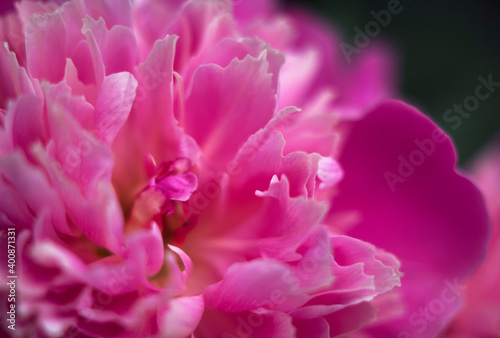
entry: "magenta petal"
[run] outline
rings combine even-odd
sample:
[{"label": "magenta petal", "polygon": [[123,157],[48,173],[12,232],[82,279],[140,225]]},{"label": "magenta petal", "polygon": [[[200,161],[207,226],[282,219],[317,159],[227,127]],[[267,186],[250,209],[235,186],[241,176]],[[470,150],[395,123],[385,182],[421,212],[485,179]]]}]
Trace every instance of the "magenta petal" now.
[{"label": "magenta petal", "polygon": [[172,175],[168,176],[164,178],[157,183],[157,187],[162,190],[162,191],[169,199],[173,200],[184,201],[188,200],[193,192],[197,187],[197,180],[196,176],[192,173],[184,173],[186,174]]},{"label": "magenta petal", "polygon": [[328,323],[330,328],[330,337],[338,336],[344,334],[357,330],[367,324],[376,320],[376,308],[367,302],[362,302],[355,305],[350,306],[324,317]]},{"label": "magenta petal", "polygon": [[321,338],[330,336],[330,328],[328,322],[323,318],[320,317],[318,318],[304,320],[300,320],[294,319],[293,324],[296,329],[296,338]]},{"label": "magenta petal", "polygon": [[[5,108],[7,105],[8,100],[15,97],[17,93],[16,94],[15,86],[12,80],[12,68],[9,64],[10,55],[11,55],[7,48],[0,48],[0,80],[3,85],[0,88],[0,107]],[[0,27],[0,37],[2,32]],[[0,125],[4,125],[2,122]]]},{"label": "magenta petal", "polygon": [[296,330],[292,323],[291,317],[283,312],[275,311],[258,312],[248,311],[236,313],[230,313],[210,309],[206,309],[199,326],[194,333],[195,337],[225,337],[229,338],[238,337],[260,337],[264,338],[285,337],[294,337]]},{"label": "magenta petal", "polygon": [[60,13],[56,12],[51,14],[46,14],[42,16],[36,14],[29,19],[25,27],[29,33],[26,42],[26,50],[28,69],[32,76],[41,80],[48,80],[53,83],[56,83],[63,79],[66,53],[65,36],[66,32],[64,24]]},{"label": "magenta petal", "polygon": [[43,117],[43,100],[33,95],[23,95],[11,106],[7,115],[8,120],[12,117],[12,133],[14,146],[21,147],[27,153],[29,153],[31,144],[37,141],[46,142],[46,128]]},{"label": "magenta petal", "polygon": [[[405,276],[402,282],[402,293],[408,308],[405,316],[395,324],[384,327],[395,334],[404,328],[413,333],[419,326],[410,326],[409,316],[420,307],[425,307],[434,299],[439,299],[441,290],[447,286],[443,282],[463,278],[473,270],[484,256],[485,245],[488,232],[488,221],[481,195],[471,182],[455,171],[456,155],[450,140],[431,121],[416,110],[400,102],[390,101],[381,105],[360,121],[353,124],[341,154],[339,161],[346,175],[339,185],[339,195],[334,199],[333,214],[344,212],[358,212],[360,221],[350,230],[350,235],[368,241],[397,255],[401,262],[401,269]],[[433,335],[442,327],[444,319],[459,306],[459,302],[454,302],[447,307],[439,320],[429,322],[424,335]],[[461,256],[461,264],[456,264],[456,258]]]},{"label": "magenta petal", "polygon": [[[4,48],[8,58],[9,71],[11,79],[3,82],[8,86],[8,84],[12,84],[14,90],[16,95],[27,94],[38,94],[34,83],[38,84],[38,80],[33,80],[29,77],[27,72],[25,68],[20,66],[18,62],[18,56],[13,52],[9,52],[8,48]],[[14,96],[12,94],[12,99]]]}]

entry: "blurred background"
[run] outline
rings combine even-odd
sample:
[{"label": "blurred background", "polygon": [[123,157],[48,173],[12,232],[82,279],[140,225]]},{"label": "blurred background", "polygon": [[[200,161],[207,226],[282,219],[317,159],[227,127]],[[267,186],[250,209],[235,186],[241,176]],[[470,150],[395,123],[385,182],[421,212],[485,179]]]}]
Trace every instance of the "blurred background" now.
[{"label": "blurred background", "polygon": [[[390,23],[386,27],[382,27],[379,35],[372,38],[372,42],[379,39],[390,42],[397,49],[399,60],[399,85],[401,97],[427,114],[438,124],[452,136],[458,149],[460,165],[464,165],[474,154],[495,137],[500,137],[500,85],[486,100],[479,100],[479,107],[468,117],[463,119],[460,127],[455,120],[449,121],[455,113],[448,115],[448,122],[444,116],[445,112],[456,104],[463,104],[467,96],[474,96],[476,87],[480,84],[478,77],[482,75],[486,80],[491,73],[493,81],[500,82],[500,1],[460,0],[437,1],[431,0],[401,0],[402,12],[392,16]],[[333,23],[343,34],[345,42],[354,46],[355,26],[365,32],[365,25],[375,19],[370,12],[385,9],[392,0],[362,0],[350,1],[320,0],[281,0],[288,6],[301,6],[309,8]],[[352,54],[355,61],[356,54]]]}]

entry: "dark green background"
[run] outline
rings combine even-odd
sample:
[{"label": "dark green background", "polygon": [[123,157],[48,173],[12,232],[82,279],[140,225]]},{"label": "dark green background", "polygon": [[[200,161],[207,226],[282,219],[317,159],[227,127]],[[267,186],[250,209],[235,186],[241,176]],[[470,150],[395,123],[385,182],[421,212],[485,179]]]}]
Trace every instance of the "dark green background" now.
[{"label": "dark green background", "polygon": [[[443,120],[443,113],[457,103],[462,103],[467,96],[473,95],[478,82],[477,77],[481,75],[487,79],[488,74],[493,74],[493,80],[500,82],[500,1],[451,0],[447,1],[425,0],[400,0],[403,10],[398,15],[393,15],[390,23],[373,40],[380,39],[391,42],[397,49],[400,63],[398,72],[401,97],[431,117],[452,136],[458,149],[460,163],[464,164],[476,152],[496,136],[500,130],[500,86],[488,99],[481,101],[478,109],[455,130],[451,127],[455,124]],[[342,31],[346,43],[353,44],[356,26],[363,30],[366,24],[374,19],[369,11],[386,9],[389,1],[367,0],[334,1],[318,0],[308,1],[286,0],[287,5],[308,7],[332,22]]]}]

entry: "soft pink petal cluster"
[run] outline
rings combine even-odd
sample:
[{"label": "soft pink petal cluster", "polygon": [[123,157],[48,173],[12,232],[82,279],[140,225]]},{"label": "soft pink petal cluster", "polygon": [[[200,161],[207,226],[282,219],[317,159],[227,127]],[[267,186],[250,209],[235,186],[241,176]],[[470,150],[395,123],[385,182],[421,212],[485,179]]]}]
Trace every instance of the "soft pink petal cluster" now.
[{"label": "soft pink petal cluster", "polygon": [[[338,47],[340,39],[329,27],[300,12],[280,9],[272,1],[184,0],[73,0],[65,3],[24,1],[16,4],[16,12],[1,17],[0,80],[0,221],[3,232],[16,228],[17,264],[16,332],[24,336],[217,337],[326,337],[346,334],[405,337],[429,337],[438,334],[462,305],[458,287],[484,256],[489,225],[481,195],[470,181],[455,171],[456,157],[451,141],[431,121],[415,109],[397,101],[382,101],[394,92],[391,54],[376,44],[362,52],[353,64],[346,63]],[[2,281],[2,300],[10,290]],[[8,276],[5,264],[1,264],[1,278]]]}]

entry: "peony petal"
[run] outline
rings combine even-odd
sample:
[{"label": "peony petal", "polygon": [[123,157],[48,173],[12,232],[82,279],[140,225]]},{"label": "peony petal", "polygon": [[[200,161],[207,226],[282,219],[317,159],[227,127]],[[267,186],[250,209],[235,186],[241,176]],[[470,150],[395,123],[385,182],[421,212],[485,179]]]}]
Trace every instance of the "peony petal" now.
[{"label": "peony petal", "polygon": [[371,301],[376,296],[392,290],[396,286],[400,286],[399,263],[394,257],[367,243],[345,236],[331,236],[331,243],[334,261],[330,266],[331,272],[335,278],[334,282],[318,292],[302,307],[292,312],[292,316],[297,319],[310,319],[330,314],[363,301]]},{"label": "peony petal", "polygon": [[192,173],[184,173],[186,174],[170,175],[161,180],[157,184],[157,186],[170,200],[187,201],[193,192],[197,187],[197,180],[196,176]]},{"label": "peony petal", "polygon": [[26,41],[26,51],[28,70],[33,77],[42,80],[47,80],[53,83],[61,81],[64,75],[65,59],[67,55],[65,42],[66,38],[66,34],[65,25],[59,12],[41,15],[36,14],[29,18],[26,25],[26,29],[28,33]]},{"label": "peony petal", "polygon": [[[349,234],[370,242],[397,255],[401,262],[405,276],[402,286],[403,297],[408,307],[406,314],[402,319],[384,326],[386,334],[397,334],[404,329],[411,333],[422,329],[420,325],[411,325],[410,316],[414,313],[418,316],[418,308],[427,306],[435,299],[440,299],[440,292],[447,287],[447,283],[462,279],[473,270],[484,256],[488,220],[479,192],[468,180],[455,171],[456,156],[450,140],[427,118],[414,109],[400,102],[390,101],[378,107],[360,122],[354,123],[343,148],[339,161],[345,171],[345,176],[339,185],[339,195],[334,199],[333,215],[343,212],[359,212],[359,221]],[[435,335],[443,325],[443,321],[458,308],[460,302],[456,301],[446,305],[438,320],[426,322],[424,336]],[[461,264],[455,264],[457,257],[461,257]]]},{"label": "peony petal", "polygon": [[188,337],[196,328],[203,314],[204,308],[203,296],[198,296],[194,297],[186,297],[174,298],[168,302],[168,307],[163,311],[158,311],[158,325],[163,336],[175,338],[181,338]]},{"label": "peony petal", "polygon": [[98,96],[96,106],[96,118],[95,123],[96,133],[101,139],[105,140],[108,144],[112,143],[121,127],[122,127],[127,119],[134,100],[137,86],[137,82],[133,76],[129,73],[124,72],[110,75],[105,78]]},{"label": "peony petal", "polygon": [[137,57],[137,48],[134,34],[131,29],[121,26],[116,26],[109,30],[106,28],[106,24],[101,16],[98,21],[95,21],[89,17],[84,20],[85,24],[85,29],[91,31],[99,47],[100,52],[102,56],[106,74],[108,75],[120,72],[132,72],[135,66]]},{"label": "peony petal", "polygon": [[40,89],[35,87],[38,87],[38,81],[32,81],[28,75],[25,68],[20,66],[17,58],[15,53],[11,52],[6,48],[5,49],[8,55],[8,61],[10,73],[10,79],[4,82],[2,82],[7,84],[12,83],[14,91],[16,95],[12,95],[12,99],[13,98],[22,94],[30,94],[35,95],[39,93]]},{"label": "peony petal", "polygon": [[331,188],[337,184],[341,180],[343,176],[343,172],[338,162],[333,159],[334,158],[328,157],[324,157],[319,160],[318,165],[318,175],[317,173],[318,178],[321,182],[319,185],[319,189]]},{"label": "peony petal", "polygon": [[[205,302],[207,307],[228,312],[237,312],[246,311],[263,307],[272,310],[280,310],[287,311],[303,304],[307,299],[306,294],[298,290],[294,278],[290,278],[293,272],[285,265],[279,262],[261,259],[257,259],[250,262],[233,264],[227,271],[222,281],[207,288],[204,293]],[[276,297],[280,301],[275,301]]]},{"label": "peony petal", "polygon": [[[9,204],[14,202],[16,209],[24,210],[27,206],[31,212],[37,215],[45,210],[50,210],[52,224],[55,229],[64,234],[73,235],[79,232],[66,222],[65,208],[57,192],[51,186],[43,172],[29,163],[25,157],[19,152],[8,155],[4,155],[0,160],[0,173],[2,181],[9,184],[3,188],[16,187],[17,194],[3,195],[6,196],[11,196],[12,199]],[[17,218],[12,212],[12,210],[5,210],[6,215]],[[19,216],[25,214],[20,211]],[[23,224],[27,227],[31,224]],[[12,198],[17,195],[18,199]],[[32,219],[32,214],[28,219]],[[5,207],[9,206],[6,203]]]},{"label": "peony petal", "polygon": [[361,303],[347,307],[341,310],[324,317],[328,323],[330,328],[330,337],[342,335],[356,330],[371,322],[376,321],[376,310],[369,302],[361,302]]},{"label": "peony petal", "polygon": [[276,88],[272,88],[272,78],[268,71],[269,64],[266,60],[266,51],[256,59],[249,56],[242,60],[233,60],[227,68],[221,68],[215,65],[204,65],[197,70],[194,76],[192,89],[186,103],[186,121],[185,126],[186,132],[194,138],[201,147],[205,157],[209,160],[212,165],[221,165],[232,159],[244,141],[269,121],[274,114]]},{"label": "peony petal", "polygon": [[148,275],[153,275],[159,271],[163,264],[164,248],[164,244],[161,232],[157,224],[151,221],[147,226],[135,232],[127,237],[125,243],[124,256],[127,257],[140,254],[137,252],[141,251],[146,258],[145,270]]},{"label": "peony petal", "polygon": [[[189,85],[193,74],[200,65],[213,63],[225,68],[236,58],[241,61],[247,56],[258,58],[263,51],[267,51],[266,58],[269,64],[269,73],[273,75],[272,88],[278,88],[278,80],[281,75],[281,68],[285,61],[283,53],[270,48],[269,44],[257,38],[233,38],[231,28],[222,26],[217,28],[223,31],[216,37],[211,37],[213,40],[205,41],[199,54],[189,63],[188,67],[183,73],[187,86]],[[224,23],[219,23],[220,19],[216,22],[221,25]],[[223,19],[228,19],[224,15]]]},{"label": "peony petal", "polygon": [[178,144],[182,134],[173,115],[172,96],[173,59],[175,51],[176,36],[168,36],[163,39],[157,41],[146,61],[138,66],[137,77],[138,85],[134,104],[126,123],[118,134],[112,148],[116,158],[115,169],[113,173],[113,182],[122,200],[122,204],[126,206],[131,205],[133,200],[147,183],[147,178],[142,161],[147,154],[151,154],[157,163],[173,161],[179,157]]},{"label": "peony petal", "polygon": [[43,100],[33,95],[23,95],[11,106],[7,114],[7,119],[6,123],[10,125],[10,119],[12,119],[12,126],[13,146],[22,148],[27,153],[29,153],[31,144],[38,141],[45,143],[47,139],[47,132],[43,117]]},{"label": "peony petal", "polygon": [[290,316],[282,312],[274,311],[259,313],[250,311],[235,313],[230,313],[206,309],[199,326],[193,334],[197,337],[212,337],[214,336],[227,338],[248,337],[260,337],[264,338],[281,337],[294,337],[296,330],[292,323]]},{"label": "peony petal", "polygon": [[298,261],[288,263],[294,268],[294,275],[300,279],[300,285],[301,289],[311,294],[331,287],[337,277],[334,273],[337,272],[331,267],[334,263],[330,241],[326,228],[322,226],[314,229],[297,250],[301,257]]},{"label": "peony petal", "polygon": [[101,16],[107,24],[108,29],[118,25],[124,26],[130,28],[132,27],[132,17],[131,2],[128,1],[124,2],[120,0],[79,0],[84,9],[84,12],[97,21]]},{"label": "peony petal", "polygon": [[290,196],[294,197],[308,195],[306,184],[311,176],[314,176],[313,170],[314,164],[318,159],[315,155],[309,155],[302,152],[296,152],[283,156],[283,150],[285,145],[285,141],[282,134],[278,131],[259,131],[248,140],[239,152],[232,167],[238,175],[233,175],[231,185],[233,189],[238,188],[238,192],[243,195],[242,198],[248,199],[247,194],[257,190],[263,190],[267,188],[270,180],[274,175],[286,175],[290,183]]},{"label": "peony petal", "polygon": [[359,58],[354,60],[348,72],[342,85],[338,85],[339,93],[338,100],[335,101],[335,108],[341,118],[347,120],[358,119],[362,117],[373,107],[384,99],[394,96],[395,88],[395,75],[392,70],[397,68],[395,65],[395,58],[390,48],[386,46],[376,44],[364,50],[359,56]]},{"label": "peony petal", "polygon": [[[139,49],[145,52],[152,50],[156,41],[162,39],[168,34],[167,29],[170,28],[176,19],[178,19],[179,11],[188,0],[174,0],[170,1],[154,0],[139,0],[133,2],[133,19],[140,45],[144,46]],[[145,55],[141,55],[141,58],[145,58],[147,54]]]},{"label": "peony petal", "polygon": [[[286,260],[296,257],[295,251],[300,243],[303,241],[304,236],[314,229],[322,219],[327,209],[326,205],[315,200],[306,198],[302,196],[291,198],[289,195],[289,184],[286,178],[282,177],[279,181],[275,175],[272,179],[268,190],[264,192],[257,191],[256,195],[263,198],[265,203],[260,212],[260,217],[263,217],[255,224],[260,224],[260,229],[254,226],[253,232],[261,238],[258,243],[259,250],[265,255]],[[274,225],[272,227],[268,226],[270,224]]]},{"label": "peony petal", "polygon": [[320,317],[321,318],[317,318],[305,320],[298,320],[294,319],[293,324],[297,330],[296,334],[296,338],[319,338],[326,337],[330,336],[330,328],[328,323],[325,319]]}]

